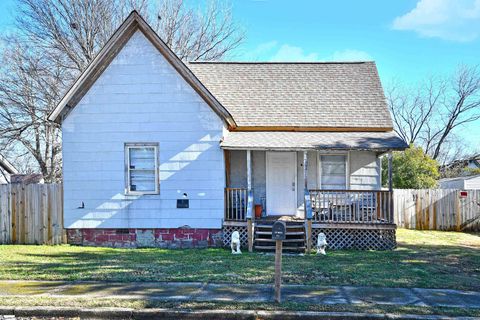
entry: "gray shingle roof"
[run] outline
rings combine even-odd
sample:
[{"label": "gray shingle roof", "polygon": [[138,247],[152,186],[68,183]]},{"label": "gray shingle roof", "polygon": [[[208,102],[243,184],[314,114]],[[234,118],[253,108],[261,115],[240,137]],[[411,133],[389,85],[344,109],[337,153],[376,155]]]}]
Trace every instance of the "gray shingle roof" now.
[{"label": "gray shingle roof", "polygon": [[296,132],[274,131],[256,131],[252,132],[244,131],[233,131],[226,134],[220,146],[225,149],[256,149],[279,150],[325,149],[336,150],[371,150],[375,151],[402,150],[409,146],[393,132]]},{"label": "gray shingle roof", "polygon": [[313,127],[349,127],[392,128],[392,123],[375,64],[370,62],[332,63],[247,63],[225,62],[194,62],[187,65],[203,84],[232,115],[238,126],[278,126]]}]

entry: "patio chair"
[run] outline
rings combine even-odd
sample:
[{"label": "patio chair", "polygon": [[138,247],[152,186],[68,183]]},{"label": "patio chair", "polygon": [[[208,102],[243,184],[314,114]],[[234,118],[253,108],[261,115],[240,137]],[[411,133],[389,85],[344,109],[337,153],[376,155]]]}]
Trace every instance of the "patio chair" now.
[{"label": "patio chair", "polygon": [[377,203],[376,194],[372,192],[366,192],[368,193],[363,193],[359,197],[356,204],[358,207],[360,216],[358,217],[361,221],[370,222],[374,220],[373,218],[376,214],[376,207]]}]

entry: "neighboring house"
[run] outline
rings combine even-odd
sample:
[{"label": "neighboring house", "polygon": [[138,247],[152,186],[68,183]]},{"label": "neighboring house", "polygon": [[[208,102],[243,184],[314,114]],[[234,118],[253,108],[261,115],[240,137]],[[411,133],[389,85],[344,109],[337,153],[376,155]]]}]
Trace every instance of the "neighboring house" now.
[{"label": "neighboring house", "polygon": [[444,189],[460,189],[464,190],[475,189],[480,189],[480,174],[476,175],[459,177],[439,180],[439,188]]},{"label": "neighboring house", "polygon": [[[395,247],[395,225],[393,221],[391,191],[381,191],[379,157],[393,150],[403,150],[408,146],[395,135],[376,67],[373,62],[333,63],[260,63],[198,62],[185,64],[176,56],[137,13],[133,12],[120,27],[48,118],[62,125],[63,143],[64,217],[70,243],[87,245],[184,247],[229,244],[231,231],[240,230],[243,243],[258,249],[271,249],[271,221],[283,216],[288,222],[289,247],[296,251],[311,246],[320,231],[325,232],[331,247],[390,248]],[[254,217],[254,204],[256,208],[263,218]]]},{"label": "neighboring house", "polygon": [[4,157],[0,155],[0,184],[6,184],[11,182],[11,176],[18,173],[17,169]]},{"label": "neighboring house", "polygon": [[480,169],[480,155],[477,155],[471,158],[467,159],[467,163],[466,167],[470,169]]},{"label": "neighboring house", "polygon": [[38,174],[32,173],[34,174],[17,174],[11,175],[11,179],[10,183],[15,184],[40,184],[44,183],[43,175],[42,174]]},{"label": "neighboring house", "polygon": [[470,174],[476,170],[480,170],[480,155],[476,155],[468,158],[456,160],[448,164],[440,166],[439,170],[442,176],[447,177],[466,176]]}]

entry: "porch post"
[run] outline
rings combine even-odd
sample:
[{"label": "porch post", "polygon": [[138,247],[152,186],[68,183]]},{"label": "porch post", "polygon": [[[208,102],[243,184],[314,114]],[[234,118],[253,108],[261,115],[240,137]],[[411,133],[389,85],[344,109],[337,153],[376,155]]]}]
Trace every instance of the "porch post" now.
[{"label": "porch post", "polygon": [[305,151],[303,152],[303,156],[304,178],[304,189],[307,190],[308,190],[308,180],[307,174],[308,158],[307,151]]},{"label": "porch post", "polygon": [[247,188],[249,192],[251,191],[252,175],[251,158],[251,150],[247,150],[246,153],[247,160],[246,158],[247,164]]},{"label": "porch post", "polygon": [[388,154],[388,183],[389,191],[391,192],[393,190],[392,179],[392,154],[391,150]]},{"label": "porch post", "polygon": [[[254,216],[252,208],[253,204],[252,193],[252,171],[251,154],[251,150],[246,150],[247,172],[247,192],[248,196],[247,207],[247,224],[248,244],[248,248],[249,252],[253,252],[253,241],[254,241],[253,237],[254,229],[253,222]],[[252,203],[249,202],[252,201]]]},{"label": "porch post", "polygon": [[309,215],[309,210],[311,210],[310,205],[308,187],[308,155],[307,151],[303,151],[303,155],[304,189],[304,204],[305,226],[306,248],[306,254],[311,253],[312,237],[311,239],[312,229],[312,218],[310,214]]},{"label": "porch post", "polygon": [[392,171],[393,159],[392,150],[388,154],[388,177],[389,197],[389,205],[388,220],[390,223],[394,223],[394,218],[393,220],[394,214],[393,191],[392,175]]}]

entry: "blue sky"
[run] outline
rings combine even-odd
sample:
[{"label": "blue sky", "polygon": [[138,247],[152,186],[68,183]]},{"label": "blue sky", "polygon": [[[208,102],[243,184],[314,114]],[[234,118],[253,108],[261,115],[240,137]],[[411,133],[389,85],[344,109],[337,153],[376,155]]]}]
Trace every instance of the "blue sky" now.
[{"label": "blue sky", "polygon": [[[329,60],[375,60],[377,64],[384,86],[394,80],[413,85],[431,75],[445,75],[453,72],[458,64],[480,65],[480,0],[310,0],[233,0],[232,5],[234,18],[246,29],[247,40],[235,53],[231,60],[279,61],[286,60],[320,61]],[[480,120],[456,131],[480,150]],[[0,30],[5,30],[11,23],[14,4],[14,0],[2,0],[0,7]]]},{"label": "blue sky", "polygon": [[[376,60],[383,82],[394,78],[405,81],[415,82],[425,78],[428,74],[450,73],[458,63],[480,64],[480,1],[477,1],[477,10],[475,19],[467,19],[465,24],[450,21],[438,22],[432,28],[420,25],[432,15],[436,15],[433,11],[452,10],[456,5],[445,4],[445,9],[430,4],[430,8],[416,9],[419,0],[355,0],[315,1],[254,0],[250,1],[237,1],[233,3],[234,14],[247,28],[247,40],[236,58],[240,60],[283,60],[289,56],[293,60]],[[473,8],[475,0],[425,0],[420,2],[449,3],[465,3],[462,7],[466,9]],[[445,12],[454,20],[459,20],[453,13]]]},{"label": "blue sky", "polygon": [[[321,1],[254,0],[250,1],[234,1],[233,6],[234,16],[246,27],[247,39],[242,48],[238,50],[235,60],[255,60],[260,61],[283,60],[375,60],[384,86],[393,81],[399,81],[409,85],[414,85],[431,75],[449,75],[460,63],[472,65],[480,64],[480,0],[349,0]],[[469,141],[473,148],[480,149],[480,120],[458,129],[457,133]]]}]

